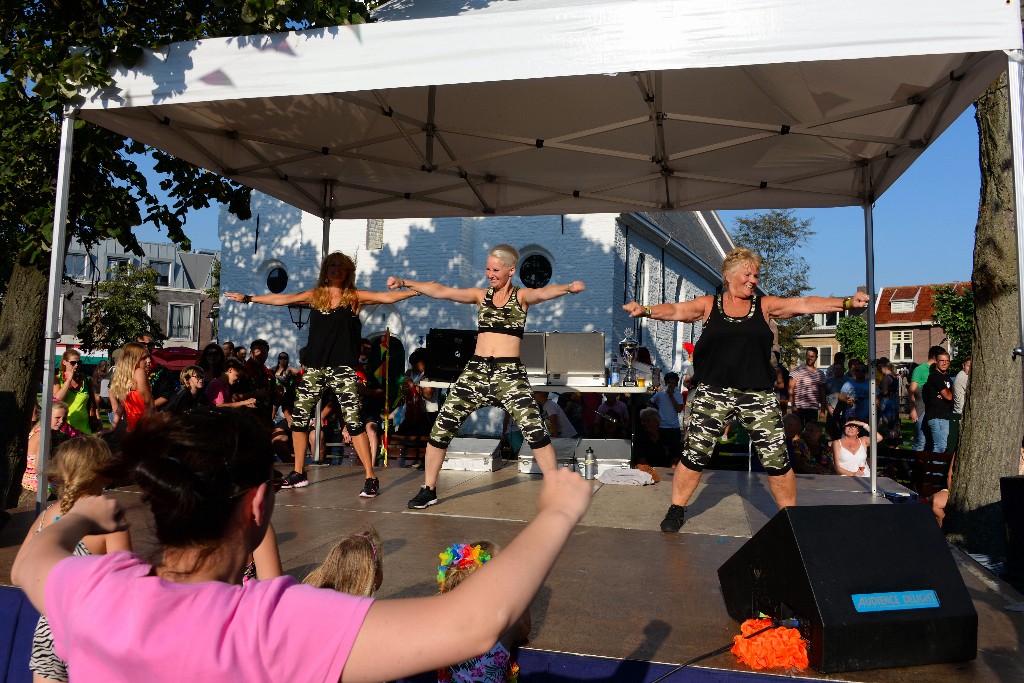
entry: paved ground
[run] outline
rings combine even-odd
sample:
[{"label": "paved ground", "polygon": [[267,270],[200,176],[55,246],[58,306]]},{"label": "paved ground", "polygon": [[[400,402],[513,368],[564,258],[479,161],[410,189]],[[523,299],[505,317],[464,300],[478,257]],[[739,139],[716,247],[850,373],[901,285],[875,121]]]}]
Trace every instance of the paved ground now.
[{"label": "paved ground", "polygon": [[[671,472],[661,471],[663,482],[649,487],[595,485],[594,502],[533,605],[532,648],[661,662],[679,663],[730,642],[739,627],[725,612],[716,570],[776,512],[763,475],[743,472],[707,472],[697,491],[681,534],[664,534],[657,529],[670,500]],[[378,597],[387,598],[434,594],[437,553],[452,542],[485,538],[502,544],[508,542],[532,515],[541,478],[520,474],[512,463],[496,472],[442,472],[439,486],[442,502],[423,511],[408,510],[405,503],[418,489],[423,474],[409,467],[380,470],[381,494],[377,499],[358,498],[363,471],[353,466],[310,468],[310,487],[279,493],[274,517],[285,571],[300,578],[316,565],[336,538],[371,523],[384,539],[385,579]],[[976,661],[960,665],[937,665],[833,675],[832,679],[866,681],[1024,681],[1024,614],[1004,609],[1024,598],[960,553],[953,553],[979,613],[979,655]],[[799,505],[889,505],[868,493],[866,481],[842,477],[798,476]],[[17,512],[0,534],[0,579],[7,583],[11,563],[35,511]],[[136,491],[130,488],[115,492],[130,508],[135,548],[144,553],[154,551],[151,527]],[[742,669],[725,653],[705,663],[715,668]],[[882,489],[899,489],[894,483],[880,479]]]}]

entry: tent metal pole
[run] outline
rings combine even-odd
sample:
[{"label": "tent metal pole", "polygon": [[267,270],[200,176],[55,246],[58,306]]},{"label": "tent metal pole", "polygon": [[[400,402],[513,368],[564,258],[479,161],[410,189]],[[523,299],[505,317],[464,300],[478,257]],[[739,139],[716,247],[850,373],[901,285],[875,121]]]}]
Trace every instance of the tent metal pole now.
[{"label": "tent metal pole", "polygon": [[[322,262],[330,252],[330,234],[331,218],[333,210],[333,194],[331,181],[325,179],[323,188],[322,233]],[[314,431],[314,437],[311,446],[311,457],[314,462],[320,462],[320,445],[322,437],[321,420],[320,416],[323,408],[322,397],[317,403],[315,408]]]},{"label": "tent metal pole", "polygon": [[37,514],[48,497],[47,479],[43,473],[47,470],[50,450],[51,434],[49,427],[51,421],[53,388],[55,381],[55,348],[59,335],[59,317],[69,193],[75,111],[70,108],[65,108],[61,131],[54,218],[52,232],[46,325],[44,337],[43,382],[40,416],[41,429],[36,467],[37,475]]},{"label": "tent metal pole", "polygon": [[863,205],[865,234],[866,287],[869,298],[867,309],[869,376],[869,434],[870,478],[871,496],[878,496],[877,479],[877,405],[874,399],[876,395],[876,375],[875,371],[876,359],[875,307],[876,291],[874,277],[873,205],[870,184],[871,180],[869,167],[864,165],[864,175],[865,201]]},{"label": "tent metal pole", "polygon": [[[1008,69],[1007,76],[1010,110],[1010,121],[1014,187],[1014,205],[1016,226],[1018,291],[1023,291],[1024,279],[1024,151],[1020,148],[1024,142],[1024,133],[1022,133],[1022,101],[1024,101],[1024,72],[1020,61],[1024,55],[1020,50],[1008,51]],[[1014,357],[1018,358],[1024,349],[1024,296],[1018,296],[1020,344],[1013,352]]]}]

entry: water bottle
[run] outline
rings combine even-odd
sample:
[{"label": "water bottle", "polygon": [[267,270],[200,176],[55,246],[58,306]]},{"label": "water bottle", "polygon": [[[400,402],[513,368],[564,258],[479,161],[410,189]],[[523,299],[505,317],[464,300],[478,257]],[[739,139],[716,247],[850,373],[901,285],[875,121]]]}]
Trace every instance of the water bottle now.
[{"label": "water bottle", "polygon": [[613,355],[611,362],[610,381],[609,386],[620,386],[620,367],[618,355]]},{"label": "water bottle", "polygon": [[597,466],[595,454],[592,448],[588,446],[585,452],[584,467],[584,478],[588,480],[592,480],[596,478]]}]

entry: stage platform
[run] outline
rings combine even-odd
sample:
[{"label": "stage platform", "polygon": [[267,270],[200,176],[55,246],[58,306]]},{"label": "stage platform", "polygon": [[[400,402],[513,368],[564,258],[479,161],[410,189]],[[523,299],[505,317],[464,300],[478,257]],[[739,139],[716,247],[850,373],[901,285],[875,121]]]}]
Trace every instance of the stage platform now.
[{"label": "stage platform", "polygon": [[[657,529],[670,501],[672,471],[660,469],[661,483],[645,487],[605,485],[595,481],[594,501],[532,606],[533,630],[522,660],[532,661],[521,680],[582,680],[649,681],[678,664],[731,642],[739,627],[726,613],[716,573],[719,566],[776,512],[763,473],[707,471],[689,507],[685,525],[679,534],[664,534]],[[485,539],[506,544],[532,515],[541,477],[520,474],[512,462],[495,472],[442,471],[439,481],[440,503],[420,512],[405,508],[422,481],[423,473],[411,468],[380,469],[381,495],[374,499],[358,498],[363,470],[349,465],[309,468],[310,486],[278,493],[274,518],[285,572],[300,578],[315,566],[338,537],[372,523],[383,539],[385,576],[378,598],[433,595],[438,552],[452,542]],[[964,554],[951,549],[979,614],[978,657],[972,662],[823,675],[810,670],[790,675],[807,679],[877,682],[949,683],[953,681],[1024,681],[1024,613],[1006,610],[1024,598]],[[890,505],[886,499],[871,497],[866,479],[798,475],[799,505]],[[670,677],[666,681],[723,680],[750,671],[727,652]],[[0,578],[8,584],[10,565],[34,515],[31,510],[17,512],[0,534]],[[128,505],[136,549],[143,553],[154,551],[150,520],[140,506],[138,492],[128,487],[113,493]],[[900,492],[899,484],[880,478],[881,489]],[[330,624],[310,624],[311,637]],[[400,647],[405,634],[395,633],[395,646]]]}]

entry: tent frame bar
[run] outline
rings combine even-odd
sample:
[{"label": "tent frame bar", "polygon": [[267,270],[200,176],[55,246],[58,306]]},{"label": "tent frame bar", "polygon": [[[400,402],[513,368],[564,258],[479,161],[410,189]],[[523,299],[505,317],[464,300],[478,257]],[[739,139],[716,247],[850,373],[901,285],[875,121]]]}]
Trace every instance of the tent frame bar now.
[{"label": "tent frame bar", "polygon": [[[1017,274],[1018,294],[1024,291],[1024,235],[1024,151],[1021,147],[1024,142],[1024,128],[1022,122],[1024,95],[1024,70],[1021,63],[1024,58],[1024,53],[1020,50],[1007,51],[1007,83],[1009,96],[1011,141],[1014,188],[1014,211],[1016,226],[1017,250]],[[1020,344],[1012,352],[1014,358],[1019,360],[1021,351],[1024,347],[1024,294],[1018,297],[1018,320]]]},{"label": "tent frame bar", "polygon": [[67,231],[67,224],[75,116],[76,110],[66,106],[63,116],[59,151],[57,183],[51,245],[50,266],[44,346],[42,399],[39,416],[41,426],[36,468],[37,475],[36,509],[37,515],[48,498],[48,483],[45,474],[49,466],[51,441],[51,419],[53,400],[53,388],[57,378],[55,365],[56,345],[60,335],[59,316],[64,267],[64,255]]}]

